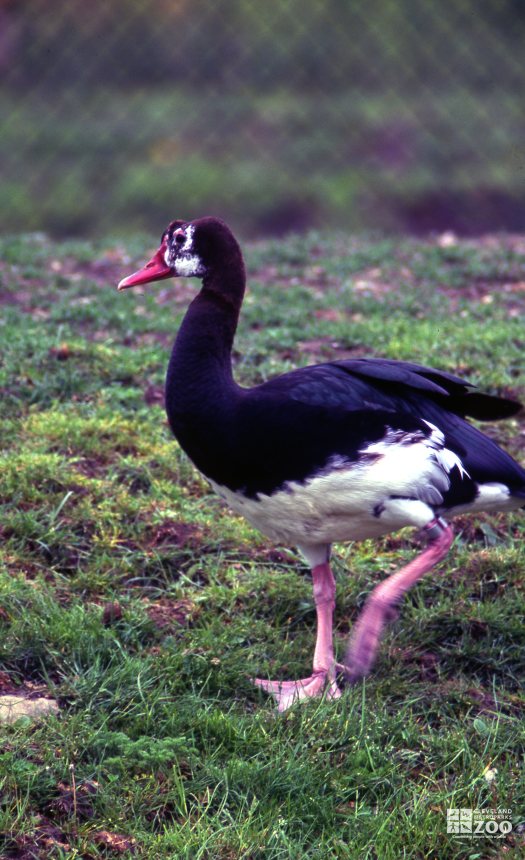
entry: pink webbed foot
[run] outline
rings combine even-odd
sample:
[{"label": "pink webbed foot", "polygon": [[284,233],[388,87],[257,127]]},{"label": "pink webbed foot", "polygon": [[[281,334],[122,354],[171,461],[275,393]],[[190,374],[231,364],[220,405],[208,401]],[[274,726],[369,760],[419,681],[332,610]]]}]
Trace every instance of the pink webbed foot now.
[{"label": "pink webbed foot", "polygon": [[335,680],[335,668],[332,638],[332,619],[335,602],[335,581],[328,560],[312,568],[313,589],[317,618],[317,632],[312,674],[306,678],[295,681],[276,681],[260,679],[253,679],[254,684],[273,696],[277,702],[279,712],[283,712],[297,702],[326,695],[326,699],[337,699],[342,695]]},{"label": "pink webbed foot", "polygon": [[253,683],[274,697],[278,705],[278,711],[283,712],[297,702],[326,695],[326,699],[336,699],[341,696],[341,692],[335,680],[328,677],[328,671],[322,670],[313,673],[309,677],[295,681],[276,681],[253,678]]}]

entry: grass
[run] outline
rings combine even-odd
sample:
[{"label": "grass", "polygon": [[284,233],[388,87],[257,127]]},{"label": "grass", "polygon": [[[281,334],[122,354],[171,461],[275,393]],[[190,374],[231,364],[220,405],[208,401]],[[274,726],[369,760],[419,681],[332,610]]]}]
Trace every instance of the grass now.
[{"label": "grass", "polygon": [[53,87],[52,96],[43,89],[21,94],[0,86],[0,110],[7,119],[0,128],[0,231],[45,229],[56,235],[102,235],[118,226],[121,234],[169,221],[175,200],[187,218],[218,211],[245,234],[256,235],[323,226],[360,230],[371,225],[392,231],[424,231],[451,224],[463,234],[487,230],[489,224],[516,230],[524,227],[522,206],[523,176],[519,154],[523,135],[520,87],[514,86],[513,94],[496,86],[486,89],[481,100],[477,90],[445,86],[429,92],[381,86],[381,94],[353,89],[329,96],[327,89],[300,94],[291,87],[261,95],[248,86],[243,90],[176,87],[171,76],[168,87],[140,89]]},{"label": "grass", "polygon": [[[311,661],[315,616],[309,578],[293,548],[275,547],[221,505],[170,438],[162,406],[162,384],[171,339],[196,285],[180,280],[117,296],[114,284],[149,254],[154,240],[55,243],[37,233],[0,240],[1,410],[0,691],[56,697],[61,713],[34,724],[25,719],[0,729],[0,830],[5,858],[130,856],[200,860],[289,860],[302,858],[488,858],[523,852],[523,691],[523,515],[456,519],[457,542],[448,560],[410,594],[386,636],[373,674],[336,703],[312,702],[276,718],[271,702],[248,683],[250,675],[305,675]],[[234,353],[238,379],[249,385],[297,365],[336,356],[379,355],[416,360],[463,373],[489,391],[524,398],[525,242],[500,236],[477,242],[399,241],[312,233],[284,241],[252,243],[246,250],[251,279]],[[378,541],[338,547],[334,557],[337,579],[336,642],[341,655],[352,622],[372,585],[414,553],[417,540],[410,530]],[[512,808],[514,830],[502,840],[489,836],[466,842],[445,831],[447,808]],[[523,417],[486,428],[518,458],[523,458]]]}]

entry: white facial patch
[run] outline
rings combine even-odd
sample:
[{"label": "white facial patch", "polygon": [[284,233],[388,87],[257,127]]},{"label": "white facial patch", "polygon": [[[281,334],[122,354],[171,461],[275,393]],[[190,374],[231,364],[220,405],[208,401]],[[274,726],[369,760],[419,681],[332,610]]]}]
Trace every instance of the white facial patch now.
[{"label": "white facial patch", "polygon": [[202,277],[205,273],[205,269],[199,256],[195,255],[189,255],[184,257],[180,257],[175,261],[174,268],[175,274],[176,274],[182,277]]},{"label": "white facial patch", "polygon": [[186,234],[186,240],[184,244],[180,248],[182,254],[190,254],[192,250],[193,246],[193,241],[195,229],[194,225],[189,225],[186,229],[185,236]]},{"label": "white facial patch", "polygon": [[205,273],[205,268],[200,257],[192,252],[195,230],[195,226],[190,224],[184,231],[182,228],[175,232],[174,236],[179,236],[183,235],[185,239],[184,243],[180,243],[168,245],[165,254],[165,263],[173,269],[175,274],[182,277],[202,277]]}]

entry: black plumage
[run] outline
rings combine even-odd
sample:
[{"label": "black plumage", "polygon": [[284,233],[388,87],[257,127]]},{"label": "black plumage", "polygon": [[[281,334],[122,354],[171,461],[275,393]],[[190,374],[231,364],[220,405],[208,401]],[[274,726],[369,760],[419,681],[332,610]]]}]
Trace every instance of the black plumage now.
[{"label": "black plumage", "polygon": [[344,668],[352,682],[370,669],[382,628],[405,591],[447,554],[454,534],[442,517],[469,510],[511,510],[525,505],[525,469],[466,419],[493,420],[510,417],[522,408],[515,401],[478,392],[467,382],[451,374],[414,363],[382,359],[338,361],[301,368],[249,389],[239,386],[233,378],[231,352],[245,287],[245,271],[241,251],[229,228],[218,219],[206,218],[191,222],[176,221],[164,232],[157,255],[141,270],[120,282],[119,289],[176,275],[201,277],[203,287],[191,304],[180,327],[170,359],[166,382],[166,409],[172,431],[192,461],[229,503],[269,536],[298,545],[312,568],[318,625],[313,675],[298,682],[255,681],[259,686],[277,697],[281,711],[298,698],[318,695],[325,687],[330,698],[339,697],[331,637],[335,584],[329,565],[330,542],[374,536],[408,525],[424,528],[430,546],[408,565],[376,587],[356,625]]},{"label": "black plumage", "polygon": [[446,496],[445,506],[463,505],[475,495],[473,483],[502,482],[518,494],[524,493],[525,473],[512,458],[487,436],[463,419],[467,414],[494,420],[515,414],[522,407],[514,401],[473,392],[470,384],[452,375],[415,364],[378,359],[363,359],[309,366],[290,372],[251,389],[243,389],[228,378],[227,397],[222,397],[210,407],[209,400],[180,417],[180,394],[169,394],[179,390],[179,380],[167,375],[167,407],[172,429],[199,469],[215,482],[254,497],[258,493],[270,494],[290,481],[302,481],[324,469],[334,454],[357,461],[360,450],[384,437],[388,428],[410,433],[417,430],[429,436],[428,421],[444,433],[445,445],[459,456],[472,480],[456,478]]}]

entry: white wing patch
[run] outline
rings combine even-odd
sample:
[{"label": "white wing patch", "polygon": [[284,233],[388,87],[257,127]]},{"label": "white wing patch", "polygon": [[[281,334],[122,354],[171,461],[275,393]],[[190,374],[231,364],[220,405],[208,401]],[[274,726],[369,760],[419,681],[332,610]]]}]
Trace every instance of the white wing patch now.
[{"label": "white wing patch", "polygon": [[[376,537],[407,526],[424,527],[442,511],[443,494],[450,488],[450,472],[457,467],[461,476],[470,478],[459,457],[446,447],[443,432],[426,421],[431,432],[428,436],[423,430],[408,432],[389,428],[383,438],[363,448],[357,461],[352,461],[341,455],[334,455],[321,470],[302,481],[289,481],[270,495],[260,494],[250,497],[210,481],[212,486],[232,508],[277,542],[298,546],[311,567],[327,559],[330,543]],[[478,485],[475,499],[447,511],[447,516],[465,512],[487,510],[511,510],[523,506],[523,498],[512,497],[508,487],[497,482]]]},{"label": "white wing patch", "polygon": [[431,434],[427,441],[428,444],[435,449],[437,458],[445,471],[450,472],[454,467],[458,468],[461,478],[470,477],[469,473],[465,469],[461,460],[454,452],[444,446],[445,440],[444,435],[441,430],[431,423],[423,419],[425,424],[432,430]]},{"label": "white wing patch", "polygon": [[[449,473],[457,466],[462,477],[469,477],[460,459],[452,450],[446,448],[444,436],[440,429],[425,421],[431,432],[429,437],[422,431],[409,432],[387,428],[387,433],[382,439],[367,446],[359,452],[363,457],[363,462],[356,467],[366,468],[367,480],[376,485],[378,491],[383,491],[384,496],[398,496],[418,499],[430,505],[440,505],[443,500],[443,495],[450,487]],[[365,462],[370,455],[378,455],[377,460],[371,464]]]},{"label": "white wing patch", "polygon": [[211,482],[215,490],[234,508],[264,533],[283,543],[298,544],[302,547],[325,546],[331,542],[374,537],[407,526],[422,527],[432,520],[450,485],[449,472],[456,466],[466,474],[458,457],[444,446],[444,437],[439,429],[432,426],[430,436],[421,430],[409,432],[389,428],[382,439],[368,445],[359,452],[359,459],[352,461],[342,455],[334,455],[320,471],[302,481],[290,481],[270,495],[259,494],[254,499]]}]

